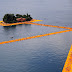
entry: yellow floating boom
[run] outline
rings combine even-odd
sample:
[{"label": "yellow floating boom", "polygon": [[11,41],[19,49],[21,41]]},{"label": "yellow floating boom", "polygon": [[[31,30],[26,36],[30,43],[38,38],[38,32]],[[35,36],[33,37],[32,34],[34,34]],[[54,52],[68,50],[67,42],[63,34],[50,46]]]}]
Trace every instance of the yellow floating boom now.
[{"label": "yellow floating boom", "polygon": [[10,23],[5,23],[2,21],[0,21],[0,25],[3,26],[10,26],[15,25],[24,24],[28,22],[34,22],[43,21],[41,20],[32,19],[31,21],[22,22],[12,23],[8,24]]},{"label": "yellow floating boom", "polygon": [[72,28],[71,30],[67,30],[56,32],[50,33],[39,35],[29,37],[23,38],[12,40],[0,42],[0,44],[4,44],[13,42],[25,40],[36,38],[46,36],[57,34],[67,32],[72,31]]},{"label": "yellow floating boom", "polygon": [[72,72],[72,44],[68,55],[63,69],[62,72]]},{"label": "yellow floating boom", "polygon": [[43,21],[41,20],[32,19],[31,21],[21,22],[8,24],[7,23],[3,23],[3,21],[0,21],[0,25],[3,26],[9,26],[22,24],[28,24],[37,25],[50,27],[61,28],[68,29],[72,29],[72,28],[68,27],[59,26],[49,25],[44,24],[32,23],[33,22]]},{"label": "yellow floating boom", "polygon": [[61,28],[68,29],[72,29],[72,28],[68,27],[58,26],[51,25],[41,24],[28,22],[25,22],[25,24],[29,24],[36,25],[45,26],[50,27]]}]

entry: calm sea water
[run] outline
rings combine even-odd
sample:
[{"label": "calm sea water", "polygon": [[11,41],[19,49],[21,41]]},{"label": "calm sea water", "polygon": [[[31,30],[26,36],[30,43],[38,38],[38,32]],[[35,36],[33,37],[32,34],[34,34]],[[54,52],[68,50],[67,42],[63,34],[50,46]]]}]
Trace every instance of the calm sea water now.
[{"label": "calm sea water", "polygon": [[[22,41],[6,44],[0,45],[0,72],[61,72],[62,70],[67,56],[71,45],[72,43],[72,32],[69,32],[65,33],[54,35],[38,38]],[[36,22],[38,23],[54,25],[63,26],[72,27],[72,0],[0,0],[0,19],[1,21],[4,15],[4,14],[8,13],[12,13],[17,14],[17,13],[21,14],[25,14],[27,13],[31,14],[31,16],[35,19],[40,19],[44,21],[40,22]],[[13,35],[13,39],[16,39],[26,37],[33,36],[41,34],[49,33],[58,31],[65,30],[63,29],[53,28],[40,26],[30,25],[18,25],[14,27],[4,27],[0,26],[0,42],[8,40],[12,40],[11,36],[12,37]]]}]

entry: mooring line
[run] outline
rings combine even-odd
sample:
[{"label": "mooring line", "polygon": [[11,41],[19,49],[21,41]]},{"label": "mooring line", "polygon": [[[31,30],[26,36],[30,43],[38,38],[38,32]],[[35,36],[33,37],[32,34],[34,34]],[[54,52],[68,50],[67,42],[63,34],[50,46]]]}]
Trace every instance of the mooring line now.
[{"label": "mooring line", "polygon": [[72,72],[72,44],[71,47],[66,60],[64,67],[62,71],[63,72]]},{"label": "mooring line", "polygon": [[36,38],[46,36],[57,34],[67,32],[72,31],[72,28],[71,30],[67,30],[56,32],[50,33],[39,35],[29,37],[23,38],[12,40],[0,42],[0,44],[4,44],[14,42],[25,40]]}]

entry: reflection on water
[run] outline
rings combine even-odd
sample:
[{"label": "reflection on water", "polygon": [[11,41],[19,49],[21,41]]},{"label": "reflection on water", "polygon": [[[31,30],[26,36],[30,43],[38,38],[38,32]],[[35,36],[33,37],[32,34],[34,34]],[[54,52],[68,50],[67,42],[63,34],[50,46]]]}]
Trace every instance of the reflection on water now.
[{"label": "reflection on water", "polygon": [[[33,39],[17,42],[6,44],[0,45],[0,72],[61,72],[67,56],[69,50],[72,43],[72,32],[68,32],[66,33],[65,33],[54,35],[44,37],[40,38]],[[34,19],[36,19],[45,20],[37,23],[46,24],[55,25],[59,26],[63,26],[72,27],[72,1],[70,0],[5,0],[7,1],[4,0],[0,1],[0,20],[2,20],[2,17],[7,13],[12,13],[17,14],[17,13],[21,14],[25,14],[27,13],[31,14]],[[16,39],[30,36],[42,34],[54,32],[64,30],[66,29],[62,29],[47,27],[31,25],[18,25],[14,27],[4,27],[0,26],[0,42],[2,41]],[[11,38],[12,37],[14,38]]]},{"label": "reflection on water", "polygon": [[5,26],[4,27],[3,26],[4,30],[8,30],[12,28],[12,29],[16,28],[16,25],[12,26]]}]

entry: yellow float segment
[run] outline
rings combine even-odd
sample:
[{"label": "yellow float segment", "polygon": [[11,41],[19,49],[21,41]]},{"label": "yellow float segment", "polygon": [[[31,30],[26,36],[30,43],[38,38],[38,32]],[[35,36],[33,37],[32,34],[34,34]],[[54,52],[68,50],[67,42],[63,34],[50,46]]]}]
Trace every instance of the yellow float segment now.
[{"label": "yellow float segment", "polygon": [[62,71],[63,72],[72,72],[72,44],[71,47],[66,60],[64,67]]},{"label": "yellow float segment", "polygon": [[0,21],[0,22],[4,22],[2,21]]},{"label": "yellow float segment", "polygon": [[39,35],[29,37],[23,38],[12,40],[0,42],[0,44],[4,44],[13,42],[25,40],[36,38],[46,36],[57,34],[67,32],[72,31],[72,28],[71,30],[67,30],[56,32],[50,33]]},{"label": "yellow float segment", "polygon": [[22,24],[28,24],[37,25],[50,27],[61,28],[68,29],[72,29],[72,28],[68,27],[59,26],[49,25],[41,24],[35,23],[31,23],[34,22],[43,21],[41,20],[32,19],[31,21],[21,22],[8,24],[4,23],[1,23],[4,21],[0,21],[0,25],[3,26],[9,26]]},{"label": "yellow float segment", "polygon": [[33,22],[44,21],[42,20],[38,20],[34,19],[28,22]]},{"label": "yellow float segment", "polygon": [[50,27],[61,28],[68,29],[72,29],[72,28],[68,27],[59,26],[49,25],[41,24],[28,22],[25,22],[25,24],[29,24],[36,25],[45,26]]},{"label": "yellow float segment", "polygon": [[7,23],[3,23],[3,21],[0,21],[0,25],[3,26],[10,26],[14,25],[25,24],[27,22],[34,22],[43,21],[41,20],[32,19],[31,21],[22,22],[14,23],[9,23],[11,24]]}]

